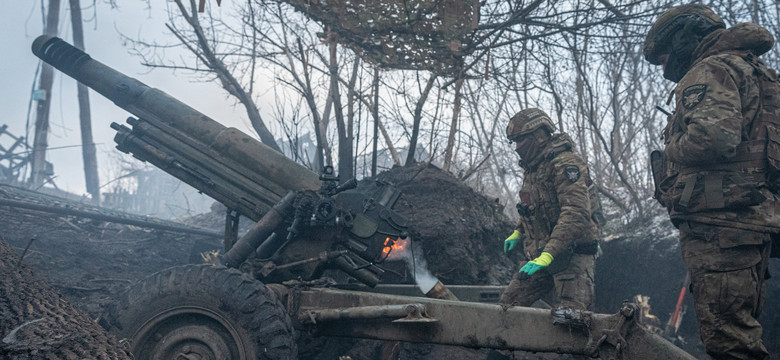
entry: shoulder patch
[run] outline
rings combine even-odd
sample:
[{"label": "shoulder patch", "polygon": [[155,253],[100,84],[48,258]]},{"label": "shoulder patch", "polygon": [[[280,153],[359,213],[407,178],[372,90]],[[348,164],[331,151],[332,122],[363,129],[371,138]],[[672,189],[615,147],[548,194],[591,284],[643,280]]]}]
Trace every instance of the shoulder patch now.
[{"label": "shoulder patch", "polygon": [[580,177],[580,171],[578,166],[574,165],[570,165],[565,168],[565,174],[567,179],[573,183],[577,181]]},{"label": "shoulder patch", "polygon": [[681,100],[683,106],[687,109],[693,109],[697,105],[703,100],[706,93],[707,86],[704,84],[696,84],[690,86],[683,90]]}]

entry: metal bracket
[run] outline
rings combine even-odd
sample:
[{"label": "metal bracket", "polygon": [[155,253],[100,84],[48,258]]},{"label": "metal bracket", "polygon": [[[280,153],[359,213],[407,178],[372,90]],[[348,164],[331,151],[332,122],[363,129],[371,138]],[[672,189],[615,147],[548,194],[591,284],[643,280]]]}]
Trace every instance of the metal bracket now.
[{"label": "metal bracket", "polygon": [[616,357],[620,358],[621,350],[627,346],[627,342],[625,339],[628,327],[634,320],[634,316],[637,312],[637,305],[632,303],[626,303],[615,316],[617,318],[613,327],[605,329],[592,329],[588,343],[586,346],[586,350],[589,355],[593,357],[598,353],[600,347],[605,341],[615,347],[616,351]]},{"label": "metal bracket", "polygon": [[229,251],[232,247],[238,240],[238,233],[239,221],[240,217],[238,213],[233,209],[227,208],[226,212],[225,227],[224,238],[224,242],[223,246],[225,252]]}]

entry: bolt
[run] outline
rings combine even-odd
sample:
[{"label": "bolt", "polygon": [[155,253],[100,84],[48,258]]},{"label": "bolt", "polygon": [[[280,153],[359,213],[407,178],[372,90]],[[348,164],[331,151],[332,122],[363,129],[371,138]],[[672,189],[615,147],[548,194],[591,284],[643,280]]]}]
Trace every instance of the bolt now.
[{"label": "bolt", "polygon": [[184,345],[182,348],[182,352],[186,354],[190,353],[191,351],[191,349],[189,345]]}]

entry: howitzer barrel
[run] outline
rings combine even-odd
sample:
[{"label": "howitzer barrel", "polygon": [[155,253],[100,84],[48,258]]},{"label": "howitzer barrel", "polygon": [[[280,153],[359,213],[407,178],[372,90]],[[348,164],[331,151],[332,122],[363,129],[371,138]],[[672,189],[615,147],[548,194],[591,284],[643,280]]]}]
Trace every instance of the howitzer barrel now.
[{"label": "howitzer barrel", "polygon": [[[132,153],[142,160],[148,161],[222,202],[227,206],[256,221],[290,190],[317,190],[320,184],[317,174],[287,158],[278,152],[234,128],[228,128],[158,89],[152,88],[93,59],[89,55],[56,37],[40,36],[33,42],[32,51],[36,56],[111,100],[117,105],[138,117],[139,121],[132,123],[133,131],[121,125],[111,125],[120,132],[116,138],[120,150]],[[204,161],[204,159],[215,159],[218,161]]]}]

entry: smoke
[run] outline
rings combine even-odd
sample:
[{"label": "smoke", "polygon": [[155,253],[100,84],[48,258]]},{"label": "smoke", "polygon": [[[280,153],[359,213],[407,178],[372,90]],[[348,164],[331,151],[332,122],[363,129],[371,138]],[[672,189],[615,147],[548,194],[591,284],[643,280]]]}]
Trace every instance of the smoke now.
[{"label": "smoke", "polygon": [[408,268],[414,275],[415,282],[423,293],[426,294],[432,289],[439,280],[428,270],[426,261],[423,255],[423,252],[419,244],[415,242],[407,240],[407,244],[411,244],[407,251],[403,251],[406,255],[404,259]]}]

